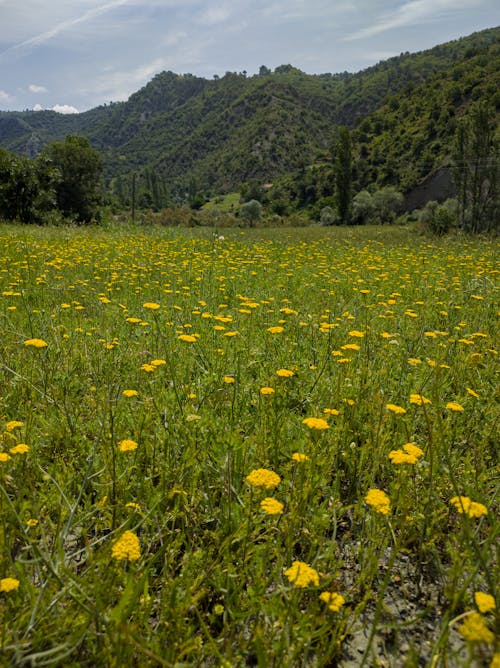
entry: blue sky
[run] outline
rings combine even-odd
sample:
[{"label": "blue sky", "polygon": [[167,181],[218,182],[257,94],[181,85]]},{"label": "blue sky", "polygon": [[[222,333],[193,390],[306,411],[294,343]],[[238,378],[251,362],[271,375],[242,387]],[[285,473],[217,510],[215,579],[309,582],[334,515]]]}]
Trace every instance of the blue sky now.
[{"label": "blue sky", "polygon": [[103,103],[125,100],[163,69],[209,77],[231,71],[256,73],[262,64],[270,68],[289,63],[309,73],[357,71],[404,51],[413,52],[490,27],[500,25],[500,3],[495,0],[268,0],[0,0],[0,110],[52,108],[61,112],[82,111]]}]

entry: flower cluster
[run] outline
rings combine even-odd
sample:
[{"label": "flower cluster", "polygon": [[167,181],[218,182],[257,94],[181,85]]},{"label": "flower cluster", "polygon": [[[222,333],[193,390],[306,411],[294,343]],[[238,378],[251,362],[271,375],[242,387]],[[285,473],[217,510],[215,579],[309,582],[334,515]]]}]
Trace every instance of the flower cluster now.
[{"label": "flower cluster", "polygon": [[285,575],[294,586],[304,588],[310,585],[319,586],[319,575],[317,571],[306,563],[301,561],[294,561],[291,566],[285,571]]},{"label": "flower cluster", "polygon": [[118,561],[122,561],[127,559],[130,561],[136,561],[141,557],[141,552],[139,540],[137,536],[134,532],[127,530],[122,535],[112,546],[112,558]]},{"label": "flower cluster", "polygon": [[253,487],[265,489],[273,489],[280,483],[281,479],[279,475],[268,469],[260,468],[252,471],[246,476],[245,480]]}]

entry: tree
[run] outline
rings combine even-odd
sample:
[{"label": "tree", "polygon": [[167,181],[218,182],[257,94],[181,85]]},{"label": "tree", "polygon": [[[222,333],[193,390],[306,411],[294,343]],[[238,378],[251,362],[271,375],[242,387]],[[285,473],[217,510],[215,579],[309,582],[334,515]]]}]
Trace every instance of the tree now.
[{"label": "tree", "polygon": [[98,217],[101,198],[100,184],[101,186],[102,159],[100,153],[92,147],[89,141],[83,137],[68,135],[64,142],[55,142],[46,147],[43,153],[60,172],[61,178],[56,190],[57,206],[64,215],[75,217],[77,221],[86,223]]},{"label": "tree", "polygon": [[56,207],[56,190],[59,179],[59,174],[43,156],[32,160],[24,156],[17,156],[0,149],[0,216],[8,220],[17,220],[24,223],[31,223],[40,224],[46,222],[47,214]]},{"label": "tree", "polygon": [[260,221],[262,217],[262,206],[260,202],[256,200],[251,200],[247,202],[240,207],[239,215],[240,219],[247,223],[250,227],[254,227],[256,223]]},{"label": "tree", "polygon": [[453,177],[456,185],[459,206],[458,215],[458,224],[464,231],[474,233],[497,229],[500,225],[499,178],[500,146],[498,139],[495,137],[496,117],[494,110],[485,103],[476,104],[457,127],[453,151]]},{"label": "tree", "polygon": [[372,197],[375,215],[381,223],[390,223],[394,221],[397,213],[401,210],[404,200],[403,196],[394,186],[387,186],[375,192]]},{"label": "tree", "polygon": [[336,203],[338,216],[341,224],[349,224],[351,221],[352,197],[352,154],[351,139],[349,129],[345,126],[341,126],[335,148],[335,172],[336,194]]}]

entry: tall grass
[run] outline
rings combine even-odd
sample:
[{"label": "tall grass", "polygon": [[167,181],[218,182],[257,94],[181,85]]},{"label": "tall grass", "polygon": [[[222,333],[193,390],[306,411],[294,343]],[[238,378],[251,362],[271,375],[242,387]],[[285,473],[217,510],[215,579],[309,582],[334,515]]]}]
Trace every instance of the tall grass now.
[{"label": "tall grass", "polygon": [[228,231],[223,239],[203,231],[129,228],[57,229],[0,228],[0,382],[0,655],[5,665],[215,666],[498,665],[498,451],[497,420],[498,308],[496,243],[485,240],[426,240],[405,229]]}]

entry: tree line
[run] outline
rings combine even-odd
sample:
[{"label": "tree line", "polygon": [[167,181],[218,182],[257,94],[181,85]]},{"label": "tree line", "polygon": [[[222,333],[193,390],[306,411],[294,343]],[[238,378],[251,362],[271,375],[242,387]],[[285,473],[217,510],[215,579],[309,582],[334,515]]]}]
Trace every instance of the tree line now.
[{"label": "tree line", "polygon": [[[99,220],[103,201],[102,173],[103,159],[84,137],[70,135],[63,141],[50,143],[35,159],[14,155],[0,148],[0,219],[42,224],[55,221],[59,217],[81,223]],[[263,188],[257,179],[242,185],[239,218],[241,224],[252,226],[260,222],[264,215],[285,216],[307,206],[313,220],[319,220],[324,225],[350,225],[393,222],[402,208],[403,195],[392,186],[364,188],[355,193],[353,176],[357,159],[350,130],[343,125],[337,130],[327,172],[319,170],[313,178],[304,169],[295,179],[294,184],[285,182]],[[495,111],[484,102],[472,106],[468,114],[458,122],[451,151],[451,165],[457,198],[441,204],[429,202],[419,214],[420,221],[431,232],[442,235],[454,227],[469,233],[497,230],[500,226],[499,181],[500,152]],[[150,168],[141,173],[141,186],[136,189],[134,177],[130,192],[122,176],[110,183],[114,195],[109,192],[106,199],[116,207],[160,210],[172,204],[165,185]],[[200,208],[205,200],[197,190],[196,180],[193,176],[183,203],[195,210]]]},{"label": "tree line", "polygon": [[86,138],[70,135],[63,141],[50,143],[35,159],[15,155],[0,148],[0,219],[25,223],[44,224],[56,221],[58,216],[80,223],[88,223],[94,220],[99,221],[102,197],[101,178],[103,163],[100,153],[92,147]]}]

